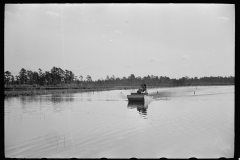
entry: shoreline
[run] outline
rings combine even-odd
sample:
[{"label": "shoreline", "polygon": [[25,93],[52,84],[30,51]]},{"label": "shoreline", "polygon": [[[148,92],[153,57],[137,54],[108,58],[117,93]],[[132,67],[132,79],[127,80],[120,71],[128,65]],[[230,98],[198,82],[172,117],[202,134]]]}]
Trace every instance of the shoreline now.
[{"label": "shoreline", "polygon": [[[76,93],[81,92],[88,92],[101,91],[120,90],[137,89],[140,87],[138,86],[107,86],[109,87],[104,86],[102,87],[94,87],[82,88],[78,88],[70,87],[72,88],[54,87],[48,87],[30,88],[4,88],[4,98],[7,97],[30,96],[40,95],[55,94]],[[236,85],[234,84],[194,84],[190,85],[163,85],[149,86],[146,88],[159,88],[178,87],[185,87],[190,86],[188,87],[195,86],[217,86],[232,85]]]},{"label": "shoreline", "polygon": [[52,94],[61,94],[70,93],[87,92],[102,91],[119,90],[135,89],[139,87],[137,86],[117,86],[113,87],[93,87],[82,89],[84,88],[65,88],[51,87],[49,88],[43,87],[39,89],[33,88],[24,88],[18,89],[20,88],[14,88],[6,90],[4,90],[4,98],[6,97],[10,97],[27,96],[43,95]]}]

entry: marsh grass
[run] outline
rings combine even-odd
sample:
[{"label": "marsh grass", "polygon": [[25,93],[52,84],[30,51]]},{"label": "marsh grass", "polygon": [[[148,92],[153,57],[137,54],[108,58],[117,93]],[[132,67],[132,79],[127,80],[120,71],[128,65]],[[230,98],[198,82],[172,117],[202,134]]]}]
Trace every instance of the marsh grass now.
[{"label": "marsh grass", "polygon": [[[99,86],[93,85],[84,85],[68,84],[66,85],[43,86],[35,85],[11,85],[5,86],[4,93],[4,97],[24,96],[44,95],[51,94],[60,94],[69,93],[86,92],[97,91],[116,90],[122,90],[137,89],[140,87],[135,85],[131,86],[121,86],[107,85],[109,86],[101,85],[103,86],[97,85]],[[147,86],[147,88],[158,88],[173,87],[190,86],[188,85],[180,85],[164,84],[166,85]],[[199,86],[218,85],[234,85],[232,84],[225,84],[227,83],[222,84],[210,83],[206,83],[204,84],[191,84],[191,86]]]}]

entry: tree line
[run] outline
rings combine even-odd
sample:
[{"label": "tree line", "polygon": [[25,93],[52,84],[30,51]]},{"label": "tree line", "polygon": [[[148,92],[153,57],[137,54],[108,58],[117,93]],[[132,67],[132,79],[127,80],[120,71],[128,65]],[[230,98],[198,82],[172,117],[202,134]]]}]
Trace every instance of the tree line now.
[{"label": "tree line", "polygon": [[[43,72],[39,67],[38,72],[29,70],[25,70],[24,68],[21,69],[18,75],[14,76],[10,73],[12,72],[6,71],[4,74],[4,83],[7,85],[19,85],[23,84],[34,85],[34,84],[39,85],[55,85],[70,84],[78,81],[79,79],[74,74],[72,71],[66,70],[65,71],[60,68],[56,67],[54,67],[49,71],[47,71]],[[82,80],[83,77],[81,75],[79,78]]]},{"label": "tree line", "polygon": [[68,70],[63,70],[57,67],[53,67],[50,71],[43,72],[39,67],[38,72],[29,70],[21,69],[18,75],[14,76],[8,71],[4,71],[4,85],[24,85],[22,84],[30,85],[38,85],[42,86],[57,85],[75,84],[82,85],[93,85],[98,86],[96,85],[113,86],[124,86],[139,85],[143,83],[147,84],[148,86],[165,85],[182,85],[205,84],[234,84],[234,77],[230,76],[226,77],[217,76],[219,77],[203,77],[197,78],[199,77],[190,78],[186,76],[178,79],[166,77],[167,76],[153,76],[155,75],[141,77],[139,76],[136,77],[134,74],[130,74],[130,76],[121,78],[113,76],[108,76],[104,79],[100,79],[93,81],[90,75],[87,75],[85,80],[82,75],[76,76],[72,71]]}]

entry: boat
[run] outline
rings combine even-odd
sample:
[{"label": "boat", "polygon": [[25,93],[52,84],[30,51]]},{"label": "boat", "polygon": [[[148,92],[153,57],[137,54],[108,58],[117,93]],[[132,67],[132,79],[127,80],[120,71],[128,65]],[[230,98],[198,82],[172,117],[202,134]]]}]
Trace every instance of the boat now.
[{"label": "boat", "polygon": [[142,94],[135,93],[131,93],[131,95],[127,95],[128,101],[131,102],[145,102],[145,97],[149,94],[147,93],[140,93]]}]

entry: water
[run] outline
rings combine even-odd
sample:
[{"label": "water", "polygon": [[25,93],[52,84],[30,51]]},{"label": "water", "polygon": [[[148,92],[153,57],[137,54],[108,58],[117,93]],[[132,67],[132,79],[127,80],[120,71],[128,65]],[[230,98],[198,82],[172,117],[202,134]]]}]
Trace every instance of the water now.
[{"label": "water", "polygon": [[234,86],[210,86],[194,87],[183,87],[148,89],[149,95],[146,104],[128,104],[126,95],[137,90],[121,90],[67,94],[24,97],[14,97],[5,99],[4,111],[5,157],[30,158],[70,158],[74,157],[79,158],[99,158],[103,157],[112,158],[159,158],[163,157],[172,158],[188,158],[192,157],[201,158],[215,158],[224,157],[228,158],[233,157],[234,151]]}]

